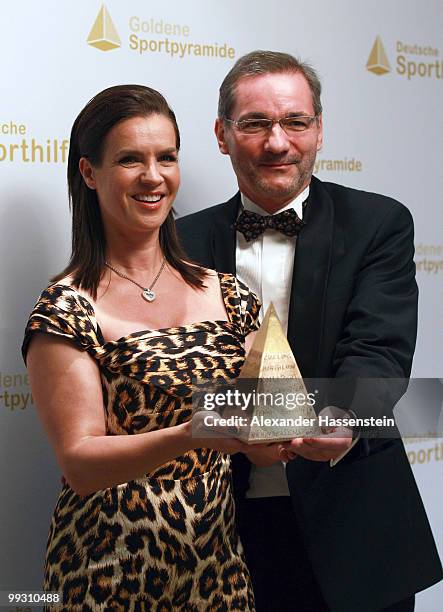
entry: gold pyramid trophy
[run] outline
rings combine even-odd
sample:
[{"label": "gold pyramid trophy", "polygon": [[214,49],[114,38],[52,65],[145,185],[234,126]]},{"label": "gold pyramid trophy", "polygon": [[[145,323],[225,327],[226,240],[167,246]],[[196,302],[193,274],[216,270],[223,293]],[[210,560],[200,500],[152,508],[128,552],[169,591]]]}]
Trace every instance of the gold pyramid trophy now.
[{"label": "gold pyramid trophy", "polygon": [[[253,397],[257,400],[247,414],[249,423],[247,428],[242,428],[238,437],[249,444],[266,443],[289,440],[296,437],[321,435],[321,430],[318,426],[316,414],[313,408],[314,394],[309,397],[299,369],[272,302],[267,311],[240,373],[238,383],[242,388],[242,381],[254,383],[255,393]],[[259,400],[260,394],[266,394],[267,400],[264,405]],[[291,401],[295,396],[298,402]]]}]

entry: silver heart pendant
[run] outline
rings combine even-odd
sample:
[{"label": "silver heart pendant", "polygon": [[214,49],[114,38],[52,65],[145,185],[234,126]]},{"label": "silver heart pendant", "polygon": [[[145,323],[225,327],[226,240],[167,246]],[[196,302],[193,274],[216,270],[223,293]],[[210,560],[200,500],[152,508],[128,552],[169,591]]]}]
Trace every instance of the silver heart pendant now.
[{"label": "silver heart pendant", "polygon": [[154,292],[153,291],[149,289],[145,289],[142,293],[142,297],[147,301],[150,302],[154,301],[156,296]]}]

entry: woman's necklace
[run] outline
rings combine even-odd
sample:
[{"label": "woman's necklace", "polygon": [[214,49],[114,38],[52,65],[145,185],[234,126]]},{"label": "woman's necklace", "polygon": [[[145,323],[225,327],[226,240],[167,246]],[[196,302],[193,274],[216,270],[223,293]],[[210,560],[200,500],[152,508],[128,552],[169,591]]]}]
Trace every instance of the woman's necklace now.
[{"label": "woman's necklace", "polygon": [[142,298],[149,302],[153,302],[156,298],[156,294],[152,290],[159,278],[165,266],[166,262],[166,258],[163,256],[163,260],[159,270],[155,277],[150,286],[146,288],[117,269],[107,262],[105,260],[105,265],[119,276],[124,279],[128,280],[143,290],[141,294]]}]

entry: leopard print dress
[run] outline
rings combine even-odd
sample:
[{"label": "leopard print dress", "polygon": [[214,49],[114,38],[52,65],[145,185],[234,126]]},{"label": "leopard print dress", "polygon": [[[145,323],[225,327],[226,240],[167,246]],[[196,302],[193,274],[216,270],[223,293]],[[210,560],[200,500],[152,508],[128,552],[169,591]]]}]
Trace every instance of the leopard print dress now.
[{"label": "leopard print dress", "polygon": [[[69,611],[207,611],[255,610],[250,580],[235,527],[229,456],[205,448],[192,450],[138,479],[85,496],[78,495],[65,483],[58,499],[51,524],[46,553],[44,589],[62,593],[62,605],[58,609]],[[219,274],[220,285],[228,317],[228,321],[206,321],[173,328],[135,332],[116,341],[104,341],[91,304],[72,287],[58,284],[51,286],[42,293],[28,321],[23,348],[24,358],[33,333],[42,332],[66,338],[95,359],[101,372],[107,435],[133,435],[172,426],[190,419],[193,380],[204,378],[227,380],[237,377],[244,358],[244,337],[257,327],[259,305],[254,295],[230,274]]]}]

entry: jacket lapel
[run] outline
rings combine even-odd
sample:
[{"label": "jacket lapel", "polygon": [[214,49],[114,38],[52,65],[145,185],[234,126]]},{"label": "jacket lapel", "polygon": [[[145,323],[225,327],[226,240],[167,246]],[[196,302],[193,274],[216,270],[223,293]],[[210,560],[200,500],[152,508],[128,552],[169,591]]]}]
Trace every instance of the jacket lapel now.
[{"label": "jacket lapel", "polygon": [[295,257],[289,311],[288,338],[303,377],[312,378],[318,376],[318,370],[324,324],[324,314],[327,286],[331,264],[340,254],[344,248],[342,240],[338,236],[334,236],[334,209],[332,199],[320,181],[313,176],[310,187],[310,193],[305,217],[306,225],[298,236]]},{"label": "jacket lapel", "polygon": [[[306,225],[300,233],[297,240],[290,300],[288,330],[288,339],[303,376],[307,378],[316,377],[319,364],[324,324],[324,312],[330,268],[345,252],[344,239],[341,229],[334,225],[334,203],[328,192],[319,180],[312,176],[309,198],[305,217]],[[214,218],[211,240],[211,247],[214,266],[218,271],[236,273],[236,232],[233,226],[241,203],[239,191],[220,208]]]},{"label": "jacket lapel", "polygon": [[222,272],[236,273],[236,231],[233,226],[236,220],[241,202],[240,197],[240,193],[238,192],[220,208],[214,219],[214,224],[212,230],[211,246],[215,269]]}]

